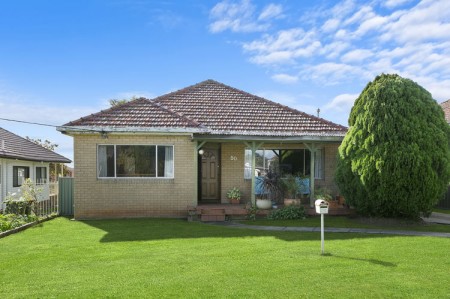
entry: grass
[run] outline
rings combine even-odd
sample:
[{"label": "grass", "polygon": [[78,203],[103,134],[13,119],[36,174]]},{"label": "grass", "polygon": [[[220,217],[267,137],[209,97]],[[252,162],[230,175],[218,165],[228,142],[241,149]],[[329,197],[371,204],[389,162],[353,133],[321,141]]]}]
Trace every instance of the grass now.
[{"label": "grass", "polygon": [[259,231],[222,227],[169,219],[148,219],[85,221],[71,221],[66,218],[57,218],[20,233],[0,239],[0,286],[2,298],[46,298],[50,297],[67,298],[129,297],[166,298],[292,298],[296,297],[321,298],[448,298],[450,294],[450,258],[448,254],[450,239],[446,238],[391,236],[329,233],[325,242],[327,255],[320,256],[320,234],[310,233]]},{"label": "grass", "polygon": [[[329,216],[325,215],[325,227],[348,228],[363,228],[374,229],[397,230],[419,231],[438,232],[450,232],[450,225],[434,224],[422,223],[405,220],[401,220],[369,218],[361,218],[341,216]],[[307,217],[306,219],[290,220],[274,220],[260,219],[253,221],[241,221],[241,223],[252,225],[283,226],[312,227],[320,227],[320,216],[316,216],[312,217]]]}]

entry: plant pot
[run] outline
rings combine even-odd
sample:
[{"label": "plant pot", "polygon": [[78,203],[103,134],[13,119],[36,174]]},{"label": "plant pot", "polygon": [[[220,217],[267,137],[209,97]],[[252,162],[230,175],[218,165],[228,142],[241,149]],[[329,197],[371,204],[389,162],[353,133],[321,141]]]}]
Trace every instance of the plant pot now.
[{"label": "plant pot", "polygon": [[272,208],[272,204],[271,200],[265,199],[257,199],[256,201],[256,205],[258,209],[263,209],[263,210],[267,209],[271,209]]},{"label": "plant pot", "polygon": [[340,205],[344,205],[345,203],[345,198],[342,196],[338,196],[340,195],[336,196],[337,197],[337,201],[338,201]]},{"label": "plant pot", "polygon": [[240,200],[238,199],[230,199],[230,203],[233,204],[239,204],[240,202]]},{"label": "plant pot", "polygon": [[299,201],[296,199],[286,199],[288,198],[284,199],[284,206],[297,205],[299,204]]},{"label": "plant pot", "polygon": [[328,202],[329,204],[329,208],[331,208],[335,209],[340,207],[340,205],[338,201],[332,200]]}]

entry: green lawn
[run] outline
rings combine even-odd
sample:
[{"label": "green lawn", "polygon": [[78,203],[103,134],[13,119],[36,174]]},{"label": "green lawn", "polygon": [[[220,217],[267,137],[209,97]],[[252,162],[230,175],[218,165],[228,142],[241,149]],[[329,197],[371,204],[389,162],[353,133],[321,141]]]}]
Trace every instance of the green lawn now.
[{"label": "green lawn", "polygon": [[[397,230],[419,231],[440,232],[450,232],[450,225],[420,223],[408,220],[377,219],[349,217],[343,216],[329,216],[325,215],[324,222],[325,227],[346,228],[365,228],[374,229]],[[241,221],[241,223],[251,225],[283,226],[312,227],[320,227],[320,216],[313,216],[305,219],[289,220],[277,220],[259,219],[255,221]]]},{"label": "green lawn", "polygon": [[0,293],[2,298],[42,298],[57,297],[76,298],[121,297],[186,298],[296,298],[300,297],[319,298],[448,298],[450,294],[450,275],[449,238],[417,237],[352,234],[327,234],[325,245],[327,256],[320,256],[320,234],[313,233],[258,231],[223,227],[187,222],[182,220],[154,219],[88,221],[71,221],[65,218],[57,218],[20,233],[0,239]]}]

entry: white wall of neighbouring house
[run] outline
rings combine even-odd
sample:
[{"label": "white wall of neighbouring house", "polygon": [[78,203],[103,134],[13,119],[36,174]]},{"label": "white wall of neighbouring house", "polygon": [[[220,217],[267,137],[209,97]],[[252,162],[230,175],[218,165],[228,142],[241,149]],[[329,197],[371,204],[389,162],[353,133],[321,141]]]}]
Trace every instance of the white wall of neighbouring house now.
[{"label": "white wall of neighbouring house", "polygon": [[36,183],[36,167],[45,167],[47,180],[46,182],[42,182],[36,186],[40,191],[39,200],[44,200],[49,198],[49,185],[48,181],[49,175],[49,162],[40,162],[28,161],[12,159],[6,159],[4,158],[0,160],[0,181],[1,185],[0,190],[0,198],[2,205],[6,196],[10,193],[15,193],[19,191],[20,187],[15,187],[13,184],[13,176],[14,172],[13,170],[15,166],[29,167],[29,177],[32,181]]},{"label": "white wall of neighbouring house", "polygon": [[3,159],[0,158],[0,210],[3,210],[3,199],[5,196],[5,185],[3,181],[4,181],[4,171],[3,167],[4,167]]}]

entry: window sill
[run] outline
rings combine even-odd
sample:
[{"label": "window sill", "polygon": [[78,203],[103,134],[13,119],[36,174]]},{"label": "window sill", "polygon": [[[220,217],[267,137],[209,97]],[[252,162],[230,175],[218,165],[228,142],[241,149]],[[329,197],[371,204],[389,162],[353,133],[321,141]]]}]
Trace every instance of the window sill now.
[{"label": "window sill", "polygon": [[121,184],[125,183],[128,184],[170,184],[174,183],[175,179],[176,178],[158,178],[150,177],[152,178],[147,177],[131,178],[127,177],[129,178],[97,178],[97,181],[101,183],[110,184]]}]

